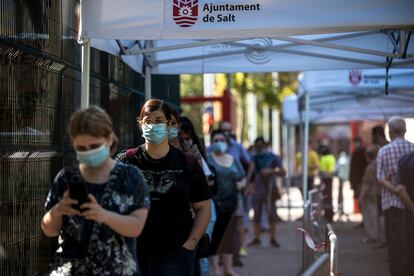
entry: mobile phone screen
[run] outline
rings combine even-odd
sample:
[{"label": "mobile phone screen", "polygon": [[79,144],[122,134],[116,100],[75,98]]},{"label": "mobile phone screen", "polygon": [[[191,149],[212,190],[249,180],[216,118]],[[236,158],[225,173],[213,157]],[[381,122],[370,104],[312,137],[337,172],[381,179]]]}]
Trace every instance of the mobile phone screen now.
[{"label": "mobile phone screen", "polygon": [[89,202],[88,193],[88,187],[86,183],[69,183],[69,190],[70,198],[74,199],[78,201],[78,204],[73,204],[73,208],[78,210],[81,212],[85,210],[86,209],[80,209],[80,206],[84,203]]}]

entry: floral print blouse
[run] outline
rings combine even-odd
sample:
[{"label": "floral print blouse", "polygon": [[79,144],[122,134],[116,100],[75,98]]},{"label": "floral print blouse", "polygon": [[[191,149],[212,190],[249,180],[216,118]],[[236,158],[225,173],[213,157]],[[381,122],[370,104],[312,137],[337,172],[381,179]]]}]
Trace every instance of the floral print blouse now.
[{"label": "floral print blouse", "polygon": [[[50,275],[140,275],[136,254],[136,239],[121,236],[106,225],[91,220],[87,220],[81,216],[62,216],[62,226],[59,238],[59,246],[54,263],[52,265],[52,271]],[[138,209],[149,208],[150,201],[148,188],[141,173],[136,167],[117,162],[110,174],[108,182],[100,184],[88,183],[83,179],[78,166],[69,167],[61,170],[56,177],[46,200],[45,207],[47,211],[57,204],[62,197],[64,192],[68,189],[68,183],[86,183],[89,188],[89,193],[95,196],[98,202],[104,209],[121,214],[129,214]]]}]

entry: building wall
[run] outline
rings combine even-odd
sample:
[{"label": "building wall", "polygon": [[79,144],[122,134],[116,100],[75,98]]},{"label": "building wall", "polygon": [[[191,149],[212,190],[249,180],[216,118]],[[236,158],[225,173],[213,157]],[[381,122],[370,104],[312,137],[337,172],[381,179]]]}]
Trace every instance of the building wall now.
[{"label": "building wall", "polygon": [[[56,239],[46,238],[41,232],[40,221],[44,212],[43,205],[53,178],[63,166],[74,164],[74,154],[66,131],[68,120],[72,112],[80,106],[81,74],[81,49],[77,42],[78,14],[79,1],[73,0],[52,1],[46,0],[1,0],[0,5],[0,275],[42,275],[47,269],[56,246]],[[116,58],[105,53],[92,49],[91,68],[91,104],[101,105],[113,118],[116,133],[120,140],[120,148],[126,148],[141,142],[134,121],[144,100],[144,81],[141,75],[134,72]],[[153,87],[155,96],[163,99],[175,106],[179,105],[178,76],[153,76]]]}]

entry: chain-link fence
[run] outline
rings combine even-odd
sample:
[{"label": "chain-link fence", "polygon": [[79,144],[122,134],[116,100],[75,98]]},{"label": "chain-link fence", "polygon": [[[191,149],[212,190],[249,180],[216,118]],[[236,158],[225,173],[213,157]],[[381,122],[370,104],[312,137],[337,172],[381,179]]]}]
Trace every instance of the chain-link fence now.
[{"label": "chain-link fence", "polygon": [[[44,212],[43,205],[52,181],[57,172],[64,166],[73,164],[74,156],[66,130],[69,117],[74,110],[80,106],[81,75],[80,70],[80,47],[77,42],[78,0],[55,1],[43,0],[1,0],[0,5],[0,275],[40,275],[45,272],[56,248],[56,240],[44,237],[40,228],[40,221]],[[91,65],[91,104],[98,104],[108,111],[114,121],[115,131],[119,138],[121,147],[125,148],[140,142],[134,121],[144,100],[143,88],[144,84],[143,78],[114,57],[96,50],[92,50]],[[178,84],[178,76],[154,76],[153,81],[158,88],[156,95],[175,105],[179,103]]]}]

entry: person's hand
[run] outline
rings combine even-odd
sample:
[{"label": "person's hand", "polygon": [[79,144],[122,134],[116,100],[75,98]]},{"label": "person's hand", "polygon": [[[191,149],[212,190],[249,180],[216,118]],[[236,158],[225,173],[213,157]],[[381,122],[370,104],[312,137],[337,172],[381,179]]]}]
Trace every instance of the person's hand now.
[{"label": "person's hand", "polygon": [[237,190],[240,191],[244,188],[246,187],[246,178],[243,178],[243,179],[237,182],[236,185]]},{"label": "person's hand", "polygon": [[244,195],[254,194],[255,192],[255,187],[254,183],[250,182],[245,188],[244,191]]},{"label": "person's hand", "polygon": [[77,200],[70,198],[68,189],[63,193],[63,198],[52,208],[52,212],[55,214],[60,217],[64,215],[69,216],[81,215],[80,214],[80,212],[72,207],[73,204],[78,204]]},{"label": "person's hand", "polygon": [[396,194],[400,196],[406,193],[407,191],[406,192],[406,188],[405,186],[400,184],[401,185],[397,185],[395,190]]},{"label": "person's hand", "polygon": [[81,205],[81,209],[84,211],[80,214],[83,216],[87,219],[89,220],[93,220],[100,223],[104,223],[107,217],[108,213],[108,211],[103,208],[97,203],[96,199],[93,195],[89,194],[88,196],[90,201]]},{"label": "person's hand", "polygon": [[186,241],[183,245],[184,248],[191,251],[194,250],[197,245],[197,243],[196,239],[190,239]]}]

